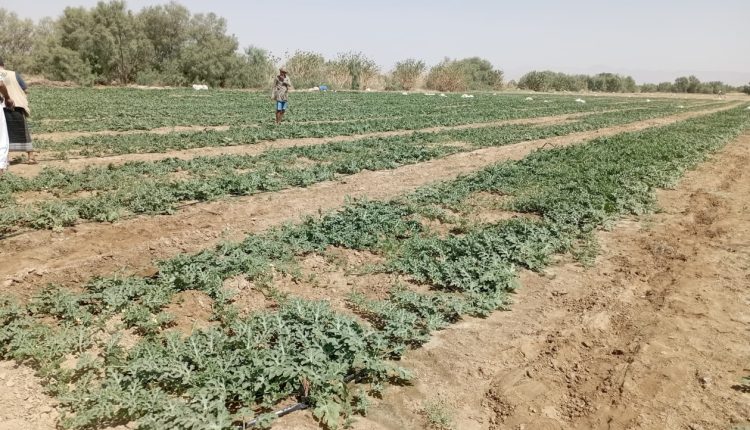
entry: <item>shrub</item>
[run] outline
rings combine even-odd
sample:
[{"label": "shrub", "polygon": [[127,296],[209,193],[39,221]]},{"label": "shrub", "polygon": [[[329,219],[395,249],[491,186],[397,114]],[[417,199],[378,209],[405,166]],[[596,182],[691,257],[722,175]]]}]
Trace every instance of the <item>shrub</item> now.
[{"label": "shrub", "polygon": [[339,88],[357,90],[369,87],[377,79],[379,69],[375,61],[367,57],[361,52],[350,51],[346,53],[339,53],[336,59],[328,63],[329,78],[333,80],[334,85]]},{"label": "shrub", "polygon": [[326,62],[324,57],[320,54],[308,51],[296,51],[286,62],[286,67],[290,75],[293,85],[298,88],[308,88],[318,86],[325,83],[328,83],[326,71]]},{"label": "shrub", "polygon": [[472,57],[460,60],[451,60],[447,58],[431,69],[428,75],[426,84],[427,88],[440,91],[492,90],[493,89],[498,89],[502,88],[503,72],[500,70],[494,69],[492,64],[487,60],[476,57]]},{"label": "shrub", "polygon": [[432,68],[427,76],[426,87],[433,90],[442,91],[464,91],[468,89],[468,85],[462,71],[455,61],[452,61],[446,58],[445,60]]},{"label": "shrub", "polygon": [[82,85],[92,85],[94,81],[94,76],[88,64],[82,60],[79,54],[73,50],[56,45],[51,45],[35,51],[35,59],[36,67],[49,79],[60,81],[72,81]]},{"label": "shrub", "polygon": [[416,87],[419,79],[427,68],[423,61],[414,59],[408,59],[403,61],[397,62],[391,75],[392,89],[399,90],[410,90]]},{"label": "shrub", "polygon": [[532,71],[521,77],[518,84],[519,88],[535,91],[582,91],[588,89],[588,77],[584,75],[568,75],[563,73],[548,71]]}]

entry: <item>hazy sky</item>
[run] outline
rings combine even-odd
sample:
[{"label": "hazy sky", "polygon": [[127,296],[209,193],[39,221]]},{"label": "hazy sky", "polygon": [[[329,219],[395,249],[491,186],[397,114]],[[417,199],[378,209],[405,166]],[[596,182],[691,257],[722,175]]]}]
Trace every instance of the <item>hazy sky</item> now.
[{"label": "hazy sky", "polygon": [[[193,12],[213,12],[228,19],[229,31],[237,36],[242,46],[255,45],[271,50],[277,57],[298,49],[317,51],[331,58],[338,52],[353,50],[364,52],[387,70],[398,60],[413,57],[424,59],[429,64],[435,64],[445,57],[483,56],[505,71],[508,79],[518,78],[524,72],[535,69],[588,73],[607,71],[632,74],[639,82],[671,80],[679,74],[695,73],[702,81],[720,79],[735,85],[750,82],[750,0],[517,0],[513,1],[465,0],[384,0],[365,2],[353,0],[300,0],[278,1],[180,0]],[[93,6],[97,0],[29,0],[1,2],[0,6],[31,18],[59,15],[66,6]],[[129,0],[128,5],[135,10],[167,1]]]}]

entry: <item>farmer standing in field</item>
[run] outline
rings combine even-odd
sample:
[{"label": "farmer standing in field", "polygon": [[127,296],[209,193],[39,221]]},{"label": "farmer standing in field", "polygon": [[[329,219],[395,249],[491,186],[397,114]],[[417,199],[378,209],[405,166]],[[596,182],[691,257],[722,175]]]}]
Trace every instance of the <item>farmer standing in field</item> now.
[{"label": "farmer standing in field", "polygon": [[0,57],[0,76],[3,80],[10,96],[15,103],[15,109],[7,108],[4,111],[10,145],[9,151],[17,151],[27,152],[29,164],[36,164],[36,161],[29,129],[27,119],[30,115],[30,111],[27,96],[27,85],[19,74],[13,71],[5,69],[4,61]]},{"label": "farmer standing in field", "polygon": [[287,71],[285,67],[280,67],[279,74],[275,79],[272,95],[272,99],[276,102],[276,125],[281,123],[288,104],[288,91],[291,86],[291,81],[287,75]]},{"label": "farmer standing in field", "polygon": [[[5,119],[5,115],[0,115],[0,175],[2,175],[6,170],[8,166],[8,158],[9,144],[8,131]],[[0,96],[2,96],[2,101],[0,101],[0,109],[4,109],[6,107],[11,108],[14,106],[14,102],[10,96],[6,86],[2,77],[0,74]]]}]

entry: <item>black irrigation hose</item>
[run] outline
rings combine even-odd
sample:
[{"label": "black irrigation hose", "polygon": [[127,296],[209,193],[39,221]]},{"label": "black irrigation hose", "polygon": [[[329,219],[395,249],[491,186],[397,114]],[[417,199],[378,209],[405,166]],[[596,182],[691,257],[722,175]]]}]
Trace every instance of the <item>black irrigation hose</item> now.
[{"label": "black irrigation hose", "polygon": [[[298,403],[274,412],[277,418],[280,418],[295,412],[308,409],[311,406],[307,403],[303,402],[298,402]],[[258,423],[258,417],[247,422],[244,422],[236,426],[236,430],[244,430],[255,427]],[[343,381],[346,383],[353,381],[357,378],[357,373],[346,376]],[[392,353],[396,350],[391,350],[390,353]]]},{"label": "black irrigation hose", "polygon": [[[273,413],[279,418],[297,411],[308,409],[310,405],[301,402],[296,404],[280,410]],[[237,426],[237,430],[243,430],[254,427],[259,423],[257,418],[245,423],[243,423]]]}]

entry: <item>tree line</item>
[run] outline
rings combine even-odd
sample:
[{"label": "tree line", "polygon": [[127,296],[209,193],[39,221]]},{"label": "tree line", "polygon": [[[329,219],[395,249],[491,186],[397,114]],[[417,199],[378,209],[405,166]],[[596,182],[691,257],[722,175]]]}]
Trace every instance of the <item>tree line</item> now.
[{"label": "tree line", "polygon": [[[212,13],[195,15],[178,3],[146,7],[136,13],[128,8],[124,0],[101,1],[93,8],[67,7],[57,19],[46,18],[36,22],[22,18],[0,7],[0,54],[10,66],[17,70],[59,81],[72,81],[83,85],[102,84],[130,84],[182,86],[197,83],[230,88],[263,88],[269,85],[281,60],[264,49],[252,46],[241,49],[236,36],[227,33],[227,20]],[[369,87],[409,90],[420,84],[427,69],[424,61],[409,59],[399,62],[391,73],[382,74],[377,63],[360,52],[339,53],[333,60],[314,52],[299,51],[287,56],[285,64],[294,78],[295,87],[301,88],[325,85],[337,89],[365,89]],[[459,60],[447,59],[429,70],[427,81],[435,89],[445,91],[496,89],[502,85],[502,72],[495,69],[489,61],[478,58]]]},{"label": "tree line", "polygon": [[147,84],[184,85],[192,83],[206,83],[213,86],[248,87],[261,85],[260,78],[272,72],[271,58],[266,51],[251,46],[240,52],[237,37],[227,34],[226,20],[213,14],[191,14],[187,8],[176,3],[147,7],[136,13],[128,9],[124,1],[99,2],[94,8],[67,7],[58,19],[47,18],[37,22],[21,19],[16,15],[0,8],[1,48],[6,61],[18,70],[41,75],[54,80],[73,81],[83,85],[98,84]]},{"label": "tree line", "polygon": [[592,76],[580,74],[568,74],[550,71],[531,71],[520,78],[517,84],[519,88],[542,92],[551,91],[573,91],[577,92],[584,91],[609,92],[633,92],[637,91],[637,86],[635,81],[632,77],[609,73],[602,73]]},{"label": "tree line", "polygon": [[[46,18],[34,23],[0,7],[0,54],[10,67],[28,74],[40,75],[52,80],[77,82],[82,85],[105,84],[126,84],[183,86],[197,83],[226,88],[267,88],[282,60],[264,49],[252,45],[241,49],[236,37],[228,33],[226,20],[212,13],[194,14],[178,3],[146,7],[137,12],[129,10],[124,0],[100,1],[95,7],[67,7],[57,19]],[[430,68],[418,58],[399,61],[389,73],[382,73],[376,62],[360,52],[346,52],[329,59],[316,52],[298,51],[285,56],[284,64],[294,78],[295,88],[307,88],[326,85],[333,89],[380,89],[406,91],[419,88],[441,91],[495,90],[503,87],[503,72],[486,59],[475,57],[460,59],[447,58]],[[584,91],[621,92],[650,91],[696,93],[716,93],[740,90],[720,82],[701,83],[695,76],[677,78],[674,83],[645,84],[638,87],[632,77],[608,73],[593,75],[573,75],[548,71],[532,71],[509,85],[536,91]],[[750,84],[743,89],[750,94]]]},{"label": "tree line", "polygon": [[609,73],[602,73],[592,76],[580,74],[568,74],[550,71],[532,71],[521,77],[517,84],[518,88],[536,91],[583,91],[606,92],[654,92],[677,93],[710,94],[722,94],[732,92],[744,92],[750,95],[750,84],[743,87],[735,87],[724,83],[720,81],[702,82],[695,76],[679,77],[673,82],[665,82],[657,84],[648,84],[637,85],[632,77]]}]

